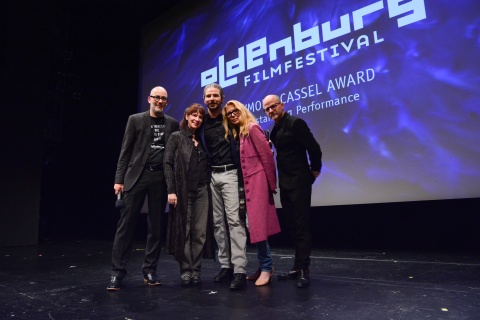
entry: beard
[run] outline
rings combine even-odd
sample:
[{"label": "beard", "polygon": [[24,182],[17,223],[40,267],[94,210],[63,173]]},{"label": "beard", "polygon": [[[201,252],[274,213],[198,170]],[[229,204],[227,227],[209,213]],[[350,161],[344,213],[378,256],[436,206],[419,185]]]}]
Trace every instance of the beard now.
[{"label": "beard", "polygon": [[155,105],[153,109],[153,111],[154,113],[159,115],[163,114],[164,108],[162,105]]},{"label": "beard", "polygon": [[208,109],[212,110],[213,111],[219,108],[220,108],[220,104],[218,103],[211,103],[207,105]]}]

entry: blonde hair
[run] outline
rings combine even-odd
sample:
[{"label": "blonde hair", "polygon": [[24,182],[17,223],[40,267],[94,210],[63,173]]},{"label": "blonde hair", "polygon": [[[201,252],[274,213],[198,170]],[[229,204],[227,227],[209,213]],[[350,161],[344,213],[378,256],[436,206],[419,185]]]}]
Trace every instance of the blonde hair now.
[{"label": "blonde hair", "polygon": [[[246,108],[244,104],[236,100],[229,100],[225,105],[222,111],[223,119],[223,124],[225,131],[225,139],[229,140],[228,139],[228,133],[230,129],[235,139],[239,135],[244,137],[248,136],[249,132],[249,124],[252,123],[258,124],[256,120],[252,113]],[[239,124],[238,129],[236,126],[230,125],[228,119],[226,115],[226,109],[228,105],[233,105],[239,112],[238,120],[239,118]]]}]

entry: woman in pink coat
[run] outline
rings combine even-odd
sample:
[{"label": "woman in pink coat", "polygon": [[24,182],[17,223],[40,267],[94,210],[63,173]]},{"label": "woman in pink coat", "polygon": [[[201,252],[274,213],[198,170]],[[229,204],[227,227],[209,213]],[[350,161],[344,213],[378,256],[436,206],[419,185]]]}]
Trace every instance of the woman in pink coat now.
[{"label": "woman in pink coat", "polygon": [[269,236],[280,232],[280,227],[275,207],[273,196],[276,192],[276,170],[272,150],[261,128],[257,123],[256,119],[243,104],[235,100],[229,100],[223,109],[225,133],[231,130],[239,147],[240,169],[244,184],[247,221],[251,242],[256,244],[258,252],[259,267],[255,275],[246,278],[250,280],[256,280],[255,285],[260,286],[270,283],[273,270],[273,262],[267,240]]}]

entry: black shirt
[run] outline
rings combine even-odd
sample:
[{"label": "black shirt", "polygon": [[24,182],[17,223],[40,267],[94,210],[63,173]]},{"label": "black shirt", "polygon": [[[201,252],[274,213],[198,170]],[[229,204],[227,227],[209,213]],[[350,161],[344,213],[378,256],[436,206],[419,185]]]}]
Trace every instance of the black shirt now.
[{"label": "black shirt", "polygon": [[231,154],[230,147],[230,143],[225,137],[225,131],[223,125],[223,119],[222,115],[217,116],[219,117],[214,118],[206,117],[205,125],[204,130],[204,134],[206,146],[211,156],[211,166],[219,166],[223,165],[234,164]]},{"label": "black shirt", "polygon": [[163,166],[163,161],[165,145],[165,130],[164,117],[158,118],[151,117],[151,135],[150,133],[151,139],[150,150],[148,156],[146,164],[148,166]]},{"label": "black shirt", "polygon": [[189,168],[187,186],[188,184],[188,191],[196,191],[198,187],[206,184],[207,180],[208,164],[207,157],[199,142],[198,146],[194,146],[192,150],[192,155],[191,153]]}]

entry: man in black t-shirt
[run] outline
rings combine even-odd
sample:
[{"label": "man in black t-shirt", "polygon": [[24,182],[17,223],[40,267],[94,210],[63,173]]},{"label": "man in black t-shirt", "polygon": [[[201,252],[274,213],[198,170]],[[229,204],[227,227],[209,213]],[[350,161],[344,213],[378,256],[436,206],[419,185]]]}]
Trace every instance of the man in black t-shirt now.
[{"label": "man in black t-shirt", "polygon": [[230,289],[239,290],[246,288],[246,267],[247,263],[246,250],[247,237],[244,223],[241,219],[239,213],[238,171],[237,171],[239,160],[232,134],[228,136],[229,140],[225,140],[225,130],[223,126],[222,104],[224,97],[222,87],[214,82],[204,87],[204,101],[208,110],[200,131],[200,136],[209,156],[212,172],[211,184],[214,230],[214,234],[218,249],[218,259],[221,265],[221,272],[214,278],[214,282],[222,282],[233,279],[230,285]]}]

